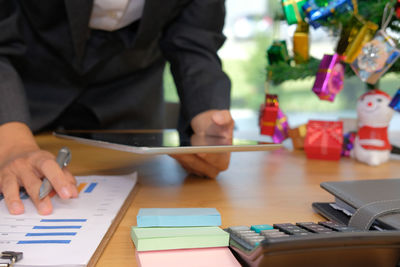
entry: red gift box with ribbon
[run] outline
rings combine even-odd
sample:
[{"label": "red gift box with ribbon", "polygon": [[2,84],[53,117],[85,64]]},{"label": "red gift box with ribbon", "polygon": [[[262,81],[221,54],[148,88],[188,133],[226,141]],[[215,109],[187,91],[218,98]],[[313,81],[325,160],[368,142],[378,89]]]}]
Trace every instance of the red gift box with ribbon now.
[{"label": "red gift box with ribbon", "polygon": [[265,105],[261,108],[260,125],[261,134],[263,135],[267,135],[271,136],[274,134],[276,122],[278,114],[279,106],[277,95],[273,95],[267,94],[266,97]]},{"label": "red gift box with ribbon", "polygon": [[341,152],[343,141],[343,123],[340,121],[324,121],[310,120],[307,125],[307,131],[306,138],[304,143],[304,147],[307,157],[311,159],[336,160],[339,160],[341,156]]}]

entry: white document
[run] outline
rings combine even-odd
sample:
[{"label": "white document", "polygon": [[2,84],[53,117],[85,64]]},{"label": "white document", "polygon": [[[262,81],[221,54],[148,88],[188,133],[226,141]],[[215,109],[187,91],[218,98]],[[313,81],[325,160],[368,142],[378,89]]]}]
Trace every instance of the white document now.
[{"label": "white document", "polygon": [[10,215],[5,205],[5,201],[0,199],[0,252],[9,250],[23,252],[23,259],[14,266],[86,266],[118,213],[124,202],[136,184],[137,173],[121,176],[92,176],[76,177],[80,191],[78,199],[62,200],[57,196],[51,197],[54,209],[53,214],[46,216],[39,215],[29,198],[22,199],[25,206],[25,213],[21,215]]}]

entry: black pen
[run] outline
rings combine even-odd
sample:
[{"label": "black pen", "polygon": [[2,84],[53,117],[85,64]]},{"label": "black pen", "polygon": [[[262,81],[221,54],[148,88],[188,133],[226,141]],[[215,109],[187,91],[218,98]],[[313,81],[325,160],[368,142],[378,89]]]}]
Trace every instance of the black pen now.
[{"label": "black pen", "polygon": [[[60,149],[57,156],[56,161],[60,167],[61,168],[62,168],[68,165],[68,164],[71,159],[71,154],[70,150],[66,147],[64,147]],[[48,195],[52,190],[52,186],[48,179],[46,178],[44,178],[41,185],[39,193],[39,199],[42,199]]]}]

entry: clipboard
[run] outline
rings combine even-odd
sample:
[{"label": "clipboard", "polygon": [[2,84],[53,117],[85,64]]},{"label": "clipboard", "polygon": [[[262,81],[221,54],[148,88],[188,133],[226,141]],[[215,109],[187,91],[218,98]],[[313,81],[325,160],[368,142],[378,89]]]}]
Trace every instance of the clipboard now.
[{"label": "clipboard", "polygon": [[140,188],[140,185],[136,184],[136,185],[130,193],[121,208],[114,220],[112,224],[107,232],[104,236],[101,242],[97,248],[95,252],[91,258],[87,266],[88,267],[94,267],[98,261],[107,245],[123,218],[133,201]]},{"label": "clipboard", "polygon": [[[88,176],[76,177],[78,182],[78,190],[80,194],[78,199],[62,200],[56,196],[51,200],[54,204],[54,211],[52,215],[40,216],[29,199],[23,195],[22,196],[26,211],[24,215],[9,215],[4,202],[0,200],[0,220],[2,224],[0,228],[0,252],[6,250],[23,252],[23,258],[14,266],[62,266],[66,265],[73,266],[95,266],[105,248],[131,204],[139,189],[137,182],[137,173],[115,176]],[[45,249],[47,257],[42,256]],[[8,228],[8,235],[3,235]]]}]

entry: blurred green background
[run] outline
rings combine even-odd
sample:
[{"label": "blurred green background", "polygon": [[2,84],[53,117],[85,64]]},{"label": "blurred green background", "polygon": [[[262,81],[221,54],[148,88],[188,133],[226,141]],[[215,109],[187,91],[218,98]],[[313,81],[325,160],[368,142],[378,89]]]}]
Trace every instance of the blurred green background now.
[{"label": "blurred green background", "polygon": [[[236,0],[226,0],[227,15],[224,33],[228,37],[220,52],[223,68],[232,81],[232,88],[231,97],[232,109],[242,109],[258,111],[260,104],[264,102],[265,91],[266,65],[267,67],[266,52],[273,40],[282,39],[288,42],[289,54],[291,50],[291,39],[296,25],[288,26],[283,17],[280,0],[254,0],[250,1]],[[315,78],[313,77],[302,80],[289,80],[279,85],[269,87],[269,93],[278,94],[280,105],[285,112],[329,112],[347,110],[355,110],[357,98],[366,91],[366,86],[356,75],[345,79],[344,88],[337,96],[334,102],[321,101],[312,91]],[[333,53],[337,40],[328,30],[321,28],[317,30],[310,29],[310,52],[314,57],[321,58],[323,54]],[[379,84],[380,89],[392,95],[398,90],[400,82],[400,74],[389,73],[385,75]],[[165,100],[174,102],[178,101],[176,90],[168,66],[165,73]]]},{"label": "blurred green background", "polygon": [[[230,78],[232,82],[231,102],[233,109],[245,109],[258,110],[260,104],[264,101],[266,72],[265,68],[267,64],[265,54],[267,47],[271,44],[271,39],[266,36],[259,36],[252,42],[245,42],[239,45],[249,53],[249,59],[222,59],[223,68]],[[301,80],[295,80],[287,81],[277,86],[270,86],[269,90],[271,93],[278,94],[280,105],[286,112],[316,111],[355,110],[356,101],[359,96],[365,92],[365,86],[356,75],[345,79],[344,89],[338,94],[334,102],[322,101],[311,91],[314,83],[314,77]],[[380,81],[379,87],[386,92],[393,96],[399,87],[400,74],[388,73]],[[178,98],[173,80],[169,70],[169,66],[167,66],[164,78],[165,84],[165,99],[168,101],[177,102]]]}]

